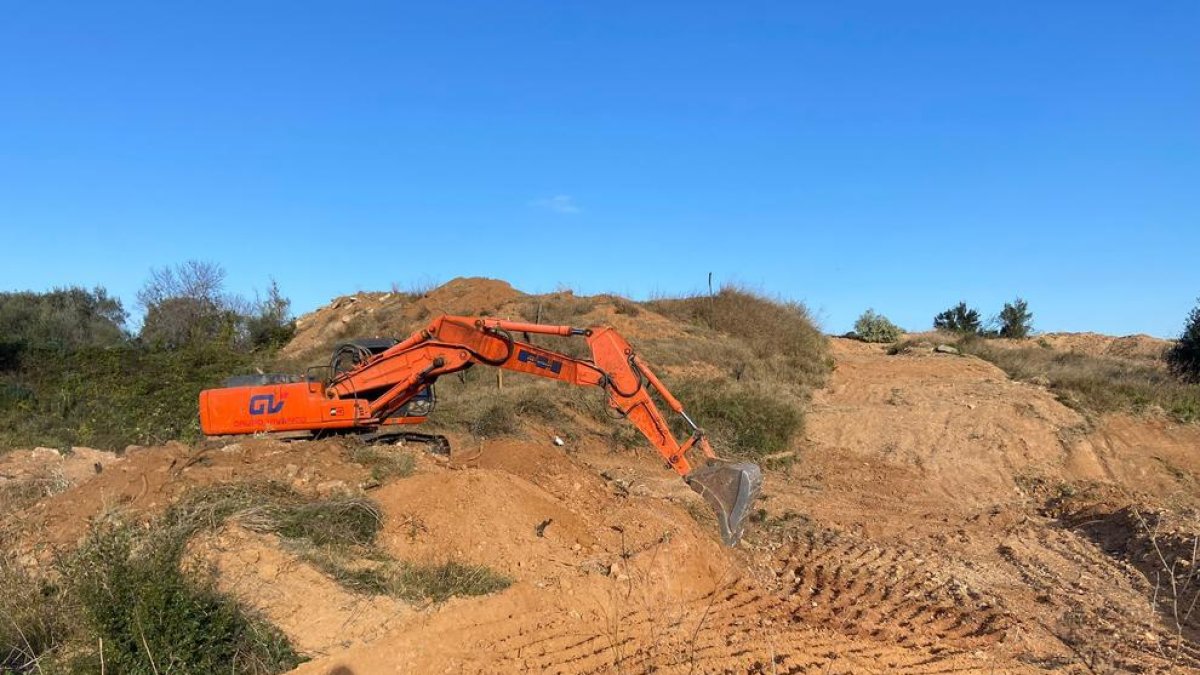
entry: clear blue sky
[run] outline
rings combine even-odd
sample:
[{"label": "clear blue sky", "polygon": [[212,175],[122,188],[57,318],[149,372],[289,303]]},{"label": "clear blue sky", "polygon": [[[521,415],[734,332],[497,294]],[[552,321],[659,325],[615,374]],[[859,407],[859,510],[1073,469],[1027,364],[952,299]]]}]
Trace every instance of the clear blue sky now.
[{"label": "clear blue sky", "polygon": [[1029,299],[1039,329],[1175,335],[1200,292],[1200,2],[888,2],[677,3],[7,2],[0,9],[0,289],[44,289],[64,284],[104,285],[131,305],[150,267],[196,258],[224,264],[234,291],[261,289],[272,275],[303,312],[345,293],[469,275],[500,277],[527,291],[620,292],[636,297],[702,289],[707,272],[808,303],[829,331],[845,331],[864,308],[874,307],[908,328],[925,328],[933,314],[963,298],[990,315],[1016,294]]}]

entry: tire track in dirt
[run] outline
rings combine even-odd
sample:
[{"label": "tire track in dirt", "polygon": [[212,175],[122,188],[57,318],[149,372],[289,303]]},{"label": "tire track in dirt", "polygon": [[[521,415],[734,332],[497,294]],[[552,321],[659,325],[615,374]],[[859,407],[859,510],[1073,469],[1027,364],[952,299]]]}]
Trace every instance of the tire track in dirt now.
[{"label": "tire track in dirt", "polygon": [[1092,667],[1126,672],[1169,671],[1180,668],[1200,669],[1200,647],[1170,631],[1169,627],[1157,618],[1146,599],[1154,596],[1155,591],[1141,574],[1127,564],[1108,557],[1093,544],[1074,532],[1056,527],[1036,527],[1019,530],[998,547],[998,553],[1013,569],[1043,609],[1039,620],[1047,630]]},{"label": "tire track in dirt", "polygon": [[777,553],[774,585],[763,585],[744,579],[690,601],[606,613],[603,627],[580,629],[579,623],[553,618],[528,624],[492,643],[507,667],[539,672],[597,673],[602,672],[897,672],[902,673],[975,672],[989,664],[977,657],[1004,638],[1014,621],[993,598],[957,579],[924,572],[922,557],[909,549],[885,546],[830,531],[808,532]]},{"label": "tire track in dirt", "polygon": [[489,645],[501,656],[497,670],[579,674],[621,672],[855,673],[868,672],[911,673],[976,672],[987,663],[946,644],[897,645],[833,631],[799,617],[794,597],[766,592],[746,580],[677,606],[632,610],[613,615],[604,627],[581,630],[578,623],[553,617],[527,622]]},{"label": "tire track in dirt", "polygon": [[928,569],[944,569],[944,565],[931,565],[915,552],[903,548],[886,546],[826,530],[806,533],[784,550],[776,573],[786,589],[786,596],[793,607],[792,620],[826,626],[850,636],[859,636],[907,646],[972,650],[996,644],[1013,624],[1013,619],[997,607],[998,601],[954,576],[941,576]]}]

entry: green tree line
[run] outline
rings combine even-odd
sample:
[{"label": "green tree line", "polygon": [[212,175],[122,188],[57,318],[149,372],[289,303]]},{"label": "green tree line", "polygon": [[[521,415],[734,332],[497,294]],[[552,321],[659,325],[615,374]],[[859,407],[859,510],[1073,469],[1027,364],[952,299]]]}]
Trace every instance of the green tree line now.
[{"label": "green tree line", "polygon": [[0,449],[41,445],[56,447],[83,445],[112,449],[173,439],[190,440],[199,436],[196,402],[200,390],[220,383],[228,375],[264,367],[295,332],[289,302],[272,280],[264,296],[252,300],[225,291],[225,270],[213,263],[192,261],[153,270],[137,297],[143,316],[139,326],[130,327],[130,312],[103,288],[66,287],[44,292],[0,292]]}]

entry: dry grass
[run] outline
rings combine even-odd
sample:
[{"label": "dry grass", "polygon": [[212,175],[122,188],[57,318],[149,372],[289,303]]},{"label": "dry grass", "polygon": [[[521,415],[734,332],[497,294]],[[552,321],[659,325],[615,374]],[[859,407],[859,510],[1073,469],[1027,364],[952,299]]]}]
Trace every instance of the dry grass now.
[{"label": "dry grass", "polygon": [[[800,304],[776,301],[730,286],[713,296],[653,300],[643,306],[681,322],[684,335],[638,341],[637,347],[658,370],[701,368],[720,375],[708,377],[702,382],[686,377],[667,377],[667,382],[700,424],[704,425],[726,454],[756,458],[785,449],[802,428],[804,407],[812,388],[822,385],[831,365],[826,341]],[[477,369],[442,379],[438,386],[439,408],[430,419],[431,427],[468,432],[481,437],[515,435],[529,422],[549,424],[566,438],[592,432],[608,438],[618,447],[635,447],[646,442],[625,422],[612,417],[602,392],[506,375],[503,389],[499,388],[494,370]],[[523,318],[544,323],[583,324],[599,300],[563,294],[533,301],[523,309]],[[643,311],[635,302],[605,297],[621,313],[632,316]],[[546,339],[546,346],[561,350],[567,341]],[[680,426],[675,431],[684,436],[691,431]],[[587,347],[581,339],[573,341],[578,346]]]},{"label": "dry grass", "polygon": [[994,363],[1015,379],[1045,384],[1066,404],[1086,412],[1164,412],[1182,422],[1200,422],[1200,384],[1184,383],[1173,377],[1163,368],[1132,360],[1061,352],[1042,347],[1006,348],[996,347],[981,339],[963,339],[958,344],[959,349]]},{"label": "dry grass", "polygon": [[49,581],[38,579],[16,563],[6,552],[0,555],[0,673],[20,673],[34,671],[39,659],[64,643],[73,630],[76,622],[72,609]]},{"label": "dry grass", "polygon": [[0,512],[9,513],[20,510],[44,498],[58,494],[70,487],[70,483],[60,471],[51,470],[43,473],[7,479],[0,482]]},{"label": "dry grass", "polygon": [[478,437],[491,438],[521,434],[523,423],[533,422],[551,425],[562,430],[564,435],[573,435],[589,428],[602,429],[612,423],[607,416],[603,393],[599,389],[574,387],[555,382],[542,381],[518,374],[506,374],[503,390],[498,387],[495,370],[472,369],[459,376],[444,377],[438,384],[439,403],[427,426],[432,429],[464,431]]},{"label": "dry grass", "polygon": [[381,483],[393,478],[402,478],[410,476],[415,469],[415,458],[412,453],[390,446],[361,445],[352,447],[347,450],[347,458],[351,461],[370,468],[372,480],[377,483]]},{"label": "dry grass", "polygon": [[502,590],[511,585],[512,580],[484,566],[470,564],[451,559],[436,563],[415,563],[395,560],[383,555],[360,552],[356,553],[326,549],[309,549],[303,553],[303,558],[348,589],[360,593],[391,596],[409,602],[443,602],[451,598],[484,595]]},{"label": "dry grass", "polygon": [[[773,375],[772,379],[791,381],[810,389],[821,386],[832,365],[825,338],[803,305],[790,301],[774,300],[740,287],[726,286],[714,295],[655,300],[645,303],[648,308],[674,319],[713,330],[736,339],[749,349],[754,361],[742,364],[746,370]],[[720,357],[713,359],[698,359],[728,367],[729,362]],[[722,340],[712,340],[717,351]]]},{"label": "dry grass", "polygon": [[[546,324],[589,325],[608,310],[631,318],[652,310],[678,322],[682,335],[637,340],[635,346],[662,375],[669,371],[698,372],[721,383],[720,392],[738,399],[736,407],[756,419],[763,414],[774,415],[777,405],[791,406],[795,412],[776,428],[789,437],[801,428],[803,410],[812,389],[822,385],[832,365],[825,339],[801,304],[771,299],[744,289],[730,286],[713,295],[663,299],[640,303],[609,295],[586,297],[567,292],[525,299],[516,309],[522,319]],[[486,438],[520,435],[531,425],[546,425],[567,439],[592,435],[610,440],[618,447],[634,447],[646,443],[630,425],[613,417],[601,390],[573,387],[506,372],[500,387],[496,369],[476,368],[441,378],[437,385],[438,406],[427,425],[430,429],[463,432]],[[698,422],[727,437],[738,454],[757,455],[762,447],[777,447],[775,440],[749,443],[747,434],[735,431],[739,423],[697,392],[687,404],[696,408]],[[590,358],[586,340],[533,335],[534,343],[580,358]],[[388,312],[377,312],[350,321],[343,332],[386,332]],[[666,378],[669,386],[688,386],[685,378]],[[371,464],[375,458],[367,458],[360,463]]]}]

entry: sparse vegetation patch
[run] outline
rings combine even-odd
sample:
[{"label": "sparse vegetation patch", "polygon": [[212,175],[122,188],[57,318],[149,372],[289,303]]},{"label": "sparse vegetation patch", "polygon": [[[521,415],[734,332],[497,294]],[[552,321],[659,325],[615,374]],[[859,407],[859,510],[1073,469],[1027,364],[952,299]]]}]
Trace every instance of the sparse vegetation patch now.
[{"label": "sparse vegetation patch", "polygon": [[[750,459],[758,459],[788,450],[792,440],[803,428],[803,415],[798,405],[779,398],[750,384],[715,380],[686,379],[672,384],[673,391],[694,418],[703,421],[711,442],[719,454]],[[691,429],[680,419],[673,422],[673,431],[678,437],[685,438],[691,434]]]},{"label": "sparse vegetation patch", "polygon": [[277,536],[298,555],[355,592],[384,593],[409,601],[443,601],[453,596],[487,594],[507,587],[512,581],[489,569],[452,560],[426,565],[394,560],[374,545],[383,517],[373,501],[351,494],[312,499],[276,483],[223,485],[194,491],[148,525],[118,519],[98,523],[78,550],[62,559],[53,573],[35,578],[6,558],[0,561],[0,672],[28,672],[36,662],[41,673],[99,673],[102,660],[108,672],[140,674],[166,673],[277,673],[292,669],[301,661],[282,634],[275,628],[218,591],[210,575],[184,561],[189,540],[200,532],[214,529],[231,520],[252,531]]},{"label": "sparse vegetation patch", "polygon": [[1200,384],[1180,382],[1162,368],[1129,360],[1060,352],[1039,347],[1003,348],[993,346],[981,339],[965,339],[958,342],[959,349],[994,363],[1015,379],[1043,382],[1065,403],[1080,410],[1091,412],[1142,412],[1161,411],[1181,421],[1190,422],[1200,421]]}]

